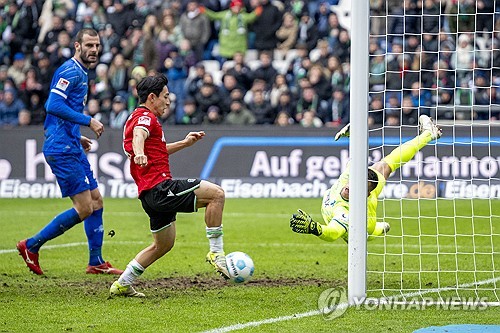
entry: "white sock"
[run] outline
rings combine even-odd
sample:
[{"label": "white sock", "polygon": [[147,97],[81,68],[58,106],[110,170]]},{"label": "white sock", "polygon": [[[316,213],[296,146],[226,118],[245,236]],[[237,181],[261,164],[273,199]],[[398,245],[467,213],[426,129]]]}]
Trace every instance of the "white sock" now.
[{"label": "white sock", "polygon": [[144,270],[145,270],[134,258],[127,266],[125,270],[121,275],[118,280],[118,283],[123,286],[130,285],[132,285],[136,278],[137,278],[143,274]]},{"label": "white sock", "polygon": [[206,235],[209,241],[210,249],[211,252],[223,252],[223,236],[222,225],[218,227],[206,227]]}]

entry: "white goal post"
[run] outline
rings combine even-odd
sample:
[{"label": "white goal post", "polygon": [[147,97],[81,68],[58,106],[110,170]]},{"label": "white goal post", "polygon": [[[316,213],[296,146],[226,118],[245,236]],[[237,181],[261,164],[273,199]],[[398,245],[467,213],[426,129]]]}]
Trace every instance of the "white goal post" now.
[{"label": "white goal post", "polygon": [[[476,297],[491,305],[500,305],[500,1],[396,0],[351,1],[351,132],[350,223],[348,265],[348,301],[353,304],[366,297],[406,299],[430,297],[439,300],[455,297],[466,302]],[[439,140],[431,142],[409,162],[390,177],[378,204],[377,221],[387,222],[392,226],[389,234],[366,242],[366,216],[367,166],[385,156],[397,146],[418,134],[418,117],[421,113],[429,115],[444,129],[444,136]]]}]

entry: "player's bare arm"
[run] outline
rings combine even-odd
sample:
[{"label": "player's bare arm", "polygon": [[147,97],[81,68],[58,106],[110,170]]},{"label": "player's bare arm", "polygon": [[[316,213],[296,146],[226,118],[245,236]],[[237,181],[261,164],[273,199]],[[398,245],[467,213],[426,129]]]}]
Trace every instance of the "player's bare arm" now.
[{"label": "player's bare arm", "polygon": [[180,150],[191,146],[201,139],[205,136],[205,132],[203,131],[199,131],[195,132],[189,132],[184,139],[176,142],[171,143],[167,143],[167,149],[170,155]]},{"label": "player's bare arm", "polygon": [[92,117],[89,126],[92,131],[96,134],[96,135],[98,139],[102,134],[104,131],[104,125],[99,121],[93,118]]},{"label": "player's bare arm", "polygon": [[148,163],[147,157],[144,153],[144,148],[145,142],[148,136],[148,133],[144,130],[140,128],[134,128],[133,135],[132,146],[134,153],[134,163],[142,167],[146,166]]},{"label": "player's bare arm", "polygon": [[89,152],[91,148],[91,144],[92,144],[91,140],[85,136],[81,136],[80,139],[81,144],[85,152]]}]

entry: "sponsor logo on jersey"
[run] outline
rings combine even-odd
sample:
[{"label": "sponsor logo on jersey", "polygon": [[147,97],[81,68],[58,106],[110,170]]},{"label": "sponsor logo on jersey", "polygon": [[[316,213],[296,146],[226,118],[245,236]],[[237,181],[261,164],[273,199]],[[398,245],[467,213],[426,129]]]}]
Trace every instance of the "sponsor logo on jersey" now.
[{"label": "sponsor logo on jersey", "polygon": [[64,91],[68,88],[70,82],[67,80],[63,78],[60,78],[56,85],[56,89],[57,88]]},{"label": "sponsor logo on jersey", "polygon": [[141,116],[140,118],[139,116],[138,123],[136,124],[140,125],[144,125],[149,126],[151,125],[151,118],[147,116]]}]

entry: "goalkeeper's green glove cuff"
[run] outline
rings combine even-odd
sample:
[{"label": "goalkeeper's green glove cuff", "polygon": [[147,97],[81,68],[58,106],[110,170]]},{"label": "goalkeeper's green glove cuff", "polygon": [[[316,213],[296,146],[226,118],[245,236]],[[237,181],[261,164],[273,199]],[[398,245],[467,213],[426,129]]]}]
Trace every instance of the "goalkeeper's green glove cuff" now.
[{"label": "goalkeeper's green glove cuff", "polygon": [[338,132],[336,133],[335,137],[335,141],[339,140],[342,137],[349,137],[350,135],[350,123],[345,126]]}]

